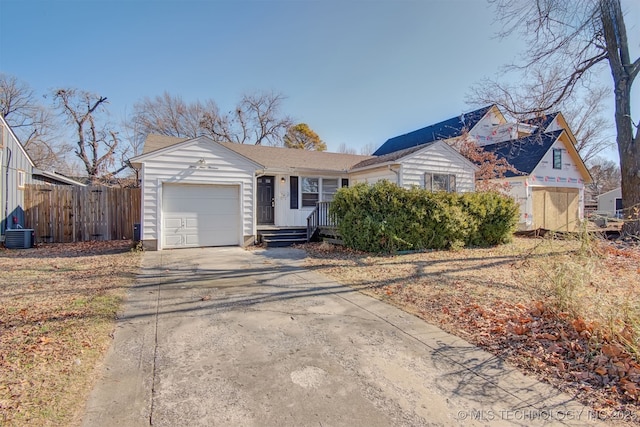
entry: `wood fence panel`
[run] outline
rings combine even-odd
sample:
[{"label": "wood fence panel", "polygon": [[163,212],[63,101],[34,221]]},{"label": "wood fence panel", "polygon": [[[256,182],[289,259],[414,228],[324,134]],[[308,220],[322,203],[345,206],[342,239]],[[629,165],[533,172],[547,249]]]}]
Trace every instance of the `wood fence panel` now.
[{"label": "wood fence panel", "polygon": [[27,185],[25,192],[25,217],[26,227],[35,229],[36,242],[61,243],[78,241],[132,239],[134,224],[140,222],[140,189],[103,187],[97,186],[78,187],[74,186],[54,186],[40,185]]}]

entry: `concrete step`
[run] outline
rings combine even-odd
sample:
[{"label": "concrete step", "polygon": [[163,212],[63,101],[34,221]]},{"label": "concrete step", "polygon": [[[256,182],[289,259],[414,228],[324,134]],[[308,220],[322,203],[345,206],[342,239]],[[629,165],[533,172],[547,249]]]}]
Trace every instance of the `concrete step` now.
[{"label": "concrete step", "polygon": [[267,248],[283,247],[287,247],[291,246],[295,244],[303,244],[307,242],[306,236],[305,234],[304,238],[288,238],[268,239],[263,237],[263,242]]}]

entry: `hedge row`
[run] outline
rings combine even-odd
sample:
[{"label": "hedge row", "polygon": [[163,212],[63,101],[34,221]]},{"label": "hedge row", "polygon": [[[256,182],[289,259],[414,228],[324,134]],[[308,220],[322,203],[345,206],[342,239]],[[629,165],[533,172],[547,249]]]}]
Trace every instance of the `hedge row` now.
[{"label": "hedge row", "polygon": [[518,207],[513,199],[494,192],[458,194],[442,193],[434,193],[418,188],[407,189],[399,187],[387,181],[380,181],[374,185],[358,184],[352,187],[340,189],[334,198],[331,208],[331,213],[338,221],[340,234],[347,247],[370,252],[393,252],[405,250],[439,249],[458,248],[465,246],[490,246],[510,241],[516,226],[518,215]]}]

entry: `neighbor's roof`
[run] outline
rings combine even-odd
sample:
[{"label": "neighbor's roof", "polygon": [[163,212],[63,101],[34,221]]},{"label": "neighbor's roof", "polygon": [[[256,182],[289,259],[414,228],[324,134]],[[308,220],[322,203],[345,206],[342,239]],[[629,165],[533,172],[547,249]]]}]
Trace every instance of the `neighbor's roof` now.
[{"label": "neighbor's roof", "polygon": [[[484,150],[497,154],[499,157],[504,158],[518,171],[527,175],[532,173],[553,144],[560,136],[565,131],[563,129],[547,133],[535,133],[526,137],[515,140],[511,140],[483,146]],[[504,176],[508,178],[522,175],[509,171]]]},{"label": "neighbor's roof", "polygon": [[495,105],[490,105],[480,109],[467,113],[406,134],[389,139],[373,153],[378,156],[439,140],[447,139],[459,136],[466,130],[471,130]]},{"label": "neighbor's roof", "polygon": [[[266,168],[273,169],[302,169],[336,171],[346,171],[350,169],[356,164],[372,157],[359,155],[336,153],[312,151],[279,147],[221,142],[221,145]],[[148,136],[145,142],[143,155],[189,140],[189,138],[179,138],[153,134]]]}]

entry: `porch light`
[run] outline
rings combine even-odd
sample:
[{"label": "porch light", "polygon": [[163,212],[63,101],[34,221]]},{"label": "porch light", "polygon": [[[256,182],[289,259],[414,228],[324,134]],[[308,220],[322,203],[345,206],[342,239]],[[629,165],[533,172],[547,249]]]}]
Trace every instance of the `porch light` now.
[{"label": "porch light", "polygon": [[282,175],[280,182],[282,183],[280,184],[285,184],[286,182],[286,178],[283,176]]}]

